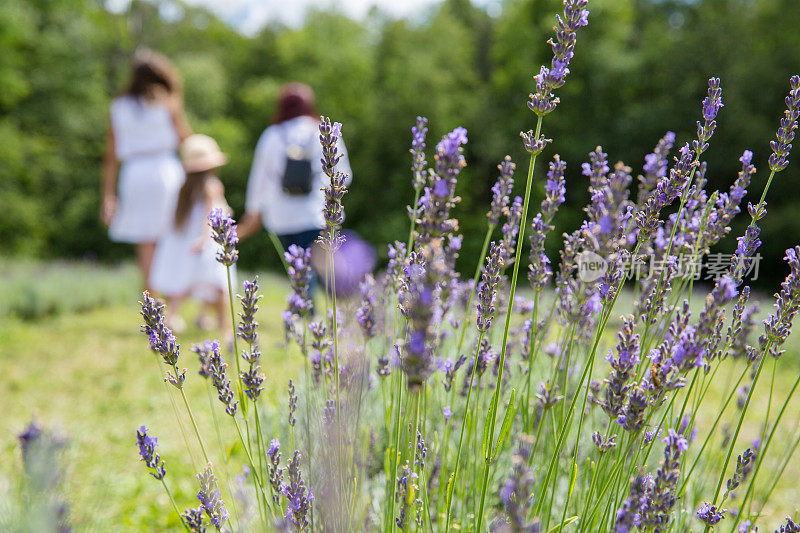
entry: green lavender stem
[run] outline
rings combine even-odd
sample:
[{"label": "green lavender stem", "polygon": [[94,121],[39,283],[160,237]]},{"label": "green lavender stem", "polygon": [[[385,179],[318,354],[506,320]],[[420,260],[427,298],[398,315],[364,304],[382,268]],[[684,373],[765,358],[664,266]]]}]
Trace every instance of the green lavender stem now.
[{"label": "green lavender stem", "polygon": [[[515,293],[524,241],[534,170],[537,154],[531,154],[529,165],[518,238],[517,243],[505,323],[496,386],[490,407],[489,434],[489,441],[486,454],[489,459],[485,461],[484,475],[479,509],[477,519],[476,532],[480,533],[482,524],[489,477],[495,437],[494,433],[497,416],[497,409],[499,402],[499,395],[502,383],[509,331],[513,308]],[[538,138],[541,132],[542,118],[541,114],[537,120],[535,138]]]},{"label": "green lavender stem", "polygon": [[178,516],[181,523],[185,530],[189,532],[189,528],[185,522],[181,513],[178,508],[174,499],[171,492],[165,482],[163,478],[159,481],[161,481],[163,487],[168,496],[173,508]]}]

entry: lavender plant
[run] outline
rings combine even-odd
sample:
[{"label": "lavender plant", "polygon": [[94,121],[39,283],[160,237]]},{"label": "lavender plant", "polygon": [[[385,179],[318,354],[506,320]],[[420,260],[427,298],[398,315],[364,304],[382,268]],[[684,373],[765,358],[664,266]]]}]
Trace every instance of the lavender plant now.
[{"label": "lavender plant", "polygon": [[[306,373],[276,386],[262,372],[274,348],[258,345],[258,282],[247,281],[242,285],[240,322],[236,324],[231,289],[231,308],[236,374],[229,371],[218,342],[199,344],[200,374],[210,380],[246,460],[260,512],[253,530],[330,531],[576,531],[659,532],[707,529],[755,531],[779,477],[800,444],[800,437],[778,454],[774,451],[800,378],[786,397],[778,398],[773,381],[800,304],[800,246],[786,250],[789,273],[776,298],[775,311],[759,326],[748,279],[755,262],[768,190],[775,175],[787,168],[800,110],[800,77],[793,75],[759,202],[747,204],[750,222],[708,294],[697,299],[698,268],[730,230],[749,190],[760,183],[751,150],[743,150],[741,171],[723,191],[710,190],[705,157],[724,107],[722,80],[711,77],[699,109],[696,138],[681,141],[676,156],[669,158],[678,136],[669,131],[645,158],[633,199],[634,170],[597,147],[582,166],[589,194],[583,224],[564,237],[556,268],[544,250],[565,197],[565,160],[550,154],[539,212],[529,218],[538,160],[552,142],[542,131],[544,117],[557,109],[581,28],[589,24],[588,0],[564,0],[551,40],[553,59],[539,68],[528,106],[536,117],[535,127],[520,135],[530,158],[520,196],[514,195],[516,164],[504,156],[491,193],[482,250],[472,278],[463,280],[457,270],[463,236],[457,218],[459,176],[466,164],[467,131],[458,127],[441,138],[427,161],[428,120],[420,116],[411,130],[411,184],[414,192],[408,241],[389,244],[387,271],[363,278],[359,299],[336,300],[332,255],[341,243],[347,177],[336,170],[341,124],[321,118],[326,226],[318,242],[327,258],[330,296],[320,308],[312,306],[310,251],[291,246],[285,255],[291,291],[282,317],[290,356],[300,358]],[[177,513],[187,530],[244,528],[234,508],[229,512],[215,479],[221,474],[210,465],[201,474],[200,507]],[[145,293],[142,306],[146,335],[191,415],[183,387],[188,375],[178,368],[179,344],[163,322],[163,307]],[[209,217],[223,263],[230,268],[238,257],[235,221],[220,212]],[[142,428],[139,441],[148,470],[164,484],[163,462],[155,452],[155,442]],[[767,396],[767,407],[762,417],[750,407],[755,394]],[[280,406],[268,403],[262,389],[282,389]],[[709,400],[712,387],[723,390],[720,406]],[[518,276],[527,256],[528,288]],[[792,532],[797,525],[790,518],[779,528]],[[618,302],[632,300],[630,309],[618,310]],[[766,394],[761,375],[772,376]],[[732,466],[733,452],[747,448]],[[281,439],[292,448],[282,453]]]}]

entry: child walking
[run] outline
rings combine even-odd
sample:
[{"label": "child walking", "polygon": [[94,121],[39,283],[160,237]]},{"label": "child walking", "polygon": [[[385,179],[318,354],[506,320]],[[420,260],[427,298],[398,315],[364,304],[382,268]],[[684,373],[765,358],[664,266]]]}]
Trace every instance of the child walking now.
[{"label": "child walking", "polygon": [[[219,246],[212,239],[207,216],[215,208],[230,210],[224,196],[224,187],[213,171],[226,163],[227,159],[213,138],[200,134],[190,135],[182,144],[179,151],[186,175],[186,179],[179,193],[172,227],[157,243],[150,280],[151,287],[167,299],[167,321],[173,329],[180,331],[186,327],[179,314],[180,305],[189,297],[196,297],[207,307],[211,308],[216,316],[217,327],[232,339],[233,334],[228,311],[227,273],[225,267],[215,260]],[[202,314],[197,323],[202,323]]]}]

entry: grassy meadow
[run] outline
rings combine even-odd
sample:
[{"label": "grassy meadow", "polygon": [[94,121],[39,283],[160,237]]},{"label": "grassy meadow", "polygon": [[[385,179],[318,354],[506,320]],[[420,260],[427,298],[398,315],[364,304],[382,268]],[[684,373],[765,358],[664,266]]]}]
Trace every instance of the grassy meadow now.
[{"label": "grassy meadow", "polygon": [[[164,531],[180,527],[161,486],[144,471],[135,446],[135,429],[144,424],[158,437],[160,454],[166,461],[167,477],[180,507],[195,503],[196,484],[193,476],[203,465],[186,417],[176,421],[172,401],[183,411],[178,392],[162,382],[156,360],[139,330],[137,276],[131,264],[115,268],[73,264],[2,264],[5,280],[0,297],[0,396],[3,405],[0,420],[0,524],[10,531],[25,521],[25,510],[17,496],[21,474],[21,454],[16,436],[33,417],[69,440],[64,456],[64,489],[75,531]],[[280,316],[289,287],[279,276],[261,276],[262,298],[258,317],[264,358],[266,422],[274,425],[274,433],[285,426],[286,387],[289,377],[301,377],[303,365],[298,352],[285,347]],[[189,304],[183,312],[190,329],[178,337],[182,345],[180,367],[189,367],[186,390],[213,460],[222,465],[220,478],[232,478],[246,461],[233,431],[216,436],[210,413],[207,381],[197,378],[197,357],[188,350],[191,344],[220,334],[198,330],[193,324],[198,308]],[[783,475],[765,512],[777,523],[785,509],[793,509],[797,500],[796,480],[800,474],[800,459],[794,458]],[[789,352],[780,360],[774,375],[775,398],[784,397],[799,371],[797,342],[789,342]],[[724,364],[709,390],[709,406],[720,405],[741,367]],[[800,427],[790,427],[800,404],[796,397],[783,424],[783,438],[773,444],[775,455],[794,443]],[[761,416],[767,410],[770,375],[764,375],[750,409]],[[719,473],[694,472],[689,490],[711,491]],[[723,453],[718,444],[738,413],[733,406],[726,411],[726,421],[718,429],[719,436],[704,453]],[[781,466],[768,462],[758,489],[768,490]],[[760,432],[760,427],[744,426],[739,454]],[[704,435],[712,420],[699,420],[698,435]],[[771,309],[771,299],[762,294],[762,315]],[[594,378],[602,379],[608,368],[598,365]],[[691,461],[699,450],[700,442],[688,452]],[[216,417],[225,415],[214,397]],[[617,308],[630,309],[629,295]],[[26,307],[27,298],[35,298],[35,306]],[[223,497],[230,500],[228,487],[223,489]],[[764,370],[772,374],[771,361]]]}]

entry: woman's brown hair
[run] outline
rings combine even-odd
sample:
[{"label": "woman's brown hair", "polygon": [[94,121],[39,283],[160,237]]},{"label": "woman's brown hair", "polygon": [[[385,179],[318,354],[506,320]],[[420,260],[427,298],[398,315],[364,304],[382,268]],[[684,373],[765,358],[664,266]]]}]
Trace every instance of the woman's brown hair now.
[{"label": "woman's brown hair", "polygon": [[164,55],[148,49],[139,49],[135,54],[130,84],[124,93],[132,96],[149,100],[156,98],[160,92],[165,92],[169,96],[180,96],[181,90],[180,76],[171,61]]},{"label": "woman's brown hair", "polygon": [[272,124],[279,124],[285,121],[301,116],[308,116],[316,118],[319,116],[316,109],[314,93],[312,88],[305,84],[297,82],[294,82],[283,85],[281,88]]},{"label": "woman's brown hair", "polygon": [[187,173],[185,181],[180,190],[177,201],[174,224],[177,230],[183,230],[193,207],[197,202],[204,202],[207,200],[206,195],[206,184],[209,179],[213,179],[214,175],[212,171],[203,171],[205,172]]}]

